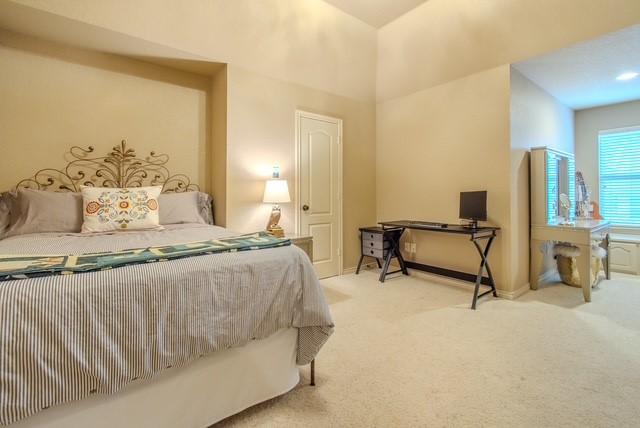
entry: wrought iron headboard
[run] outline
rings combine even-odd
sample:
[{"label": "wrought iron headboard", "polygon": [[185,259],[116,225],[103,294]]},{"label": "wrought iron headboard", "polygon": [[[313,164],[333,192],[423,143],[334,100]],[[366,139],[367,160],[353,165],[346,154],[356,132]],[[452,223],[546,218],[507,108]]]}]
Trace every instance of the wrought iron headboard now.
[{"label": "wrought iron headboard", "polygon": [[80,186],[115,187],[134,187],[163,185],[162,192],[179,192],[199,190],[199,186],[191,182],[190,178],[184,174],[171,174],[166,166],[169,160],[169,156],[165,154],[157,154],[153,151],[145,158],[138,158],[134,149],[128,148],[126,141],[122,140],[120,145],[113,147],[112,151],[103,157],[93,157],[94,148],[90,145],[85,149],[78,146],[71,147],[69,154],[73,159],[64,168],[47,168],[37,171],[32,177],[21,180],[16,187],[44,190],[69,191],[75,192],[80,191]]}]

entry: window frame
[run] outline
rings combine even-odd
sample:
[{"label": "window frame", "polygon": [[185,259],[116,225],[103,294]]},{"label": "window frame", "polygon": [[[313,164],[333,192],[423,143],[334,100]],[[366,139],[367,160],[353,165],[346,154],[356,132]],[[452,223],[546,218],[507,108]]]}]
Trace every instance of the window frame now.
[{"label": "window frame", "polygon": [[[598,130],[597,141],[597,158],[598,180],[598,203],[600,212],[602,213],[604,209],[602,201],[603,200],[602,195],[601,160],[601,144],[600,140],[603,135],[614,134],[629,132],[635,132],[640,131],[640,125],[634,125],[625,127],[602,130]],[[616,228],[640,231],[640,225],[619,224],[615,223],[611,220],[608,220],[605,216],[604,221],[610,221],[611,225]]]}]

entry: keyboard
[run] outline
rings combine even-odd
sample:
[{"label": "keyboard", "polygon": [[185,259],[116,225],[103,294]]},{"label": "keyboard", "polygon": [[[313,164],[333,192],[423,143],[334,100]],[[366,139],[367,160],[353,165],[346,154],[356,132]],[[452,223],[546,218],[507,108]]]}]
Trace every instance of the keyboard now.
[{"label": "keyboard", "polygon": [[447,228],[449,224],[436,222],[420,221],[409,221],[408,223],[412,225],[416,225],[429,227],[440,228]]}]

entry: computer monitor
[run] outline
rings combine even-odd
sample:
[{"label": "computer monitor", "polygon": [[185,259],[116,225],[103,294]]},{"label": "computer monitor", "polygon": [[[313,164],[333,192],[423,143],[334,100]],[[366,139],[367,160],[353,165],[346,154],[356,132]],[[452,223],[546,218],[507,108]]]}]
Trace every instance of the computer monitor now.
[{"label": "computer monitor", "polygon": [[487,221],[487,191],[474,191],[470,192],[460,192],[460,204],[459,217],[462,219],[471,220],[472,222],[471,227],[477,227],[477,221]]}]

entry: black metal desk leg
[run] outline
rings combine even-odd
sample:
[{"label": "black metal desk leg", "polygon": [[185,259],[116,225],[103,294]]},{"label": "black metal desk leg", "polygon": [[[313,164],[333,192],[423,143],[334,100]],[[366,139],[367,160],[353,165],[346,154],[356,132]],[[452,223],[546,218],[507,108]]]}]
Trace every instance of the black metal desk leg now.
[{"label": "black metal desk leg", "polygon": [[482,278],[483,273],[486,268],[489,279],[491,290],[494,296],[497,297],[497,292],[495,287],[495,283],[493,277],[487,258],[493,241],[496,235],[489,237],[486,245],[484,251],[479,245],[476,238],[471,239],[479,254],[481,258],[481,261],[475,283],[473,299],[471,308],[475,310],[476,308],[477,300],[479,296],[479,289]]},{"label": "black metal desk leg", "polygon": [[409,274],[405,265],[403,257],[400,250],[400,238],[404,232],[404,228],[398,237],[397,241],[394,241],[394,251],[399,264],[401,270],[404,275],[409,275]]},{"label": "black metal desk leg", "polygon": [[[359,274],[359,270],[360,272],[362,262],[365,256],[363,255],[361,255],[361,256],[358,263],[357,268],[355,273],[358,274]],[[379,262],[378,263],[379,265]]]},{"label": "black metal desk leg", "polygon": [[481,282],[482,276],[484,269],[484,264],[485,264],[484,260],[482,260],[480,266],[476,279],[475,284],[473,298],[471,309],[476,309],[476,305],[478,297],[480,284]]},{"label": "black metal desk leg", "polygon": [[489,280],[493,293],[492,293],[494,297],[498,297],[497,295],[497,291],[495,285],[495,283],[490,266],[487,259],[485,264],[485,268],[488,274]]},{"label": "black metal desk leg", "polygon": [[409,274],[404,262],[404,260],[402,255],[399,251],[397,254],[397,256],[398,262],[400,266],[400,268],[403,274],[408,276]]},{"label": "black metal desk leg", "polygon": [[315,359],[311,361],[310,366],[310,384],[311,386],[315,386]]},{"label": "black metal desk leg", "polygon": [[379,279],[380,282],[384,283],[386,276],[393,254],[393,250],[389,250],[385,259],[384,264],[381,271]]},{"label": "black metal desk leg", "polygon": [[[405,229],[397,228],[392,230],[383,230],[383,247],[382,251],[384,256],[384,261],[379,278],[380,283],[384,283],[387,275],[400,272],[408,276],[408,272],[401,254],[399,247],[400,243],[400,239]],[[391,261],[395,256],[398,260],[401,269],[389,272],[389,268]],[[379,261],[376,257],[376,259],[380,267]],[[371,253],[375,253],[372,249]],[[385,249],[388,243],[388,248]],[[386,256],[384,254],[386,250]]]},{"label": "black metal desk leg", "polygon": [[488,254],[492,243],[495,236],[491,236],[488,241],[484,251],[480,247],[475,240],[473,241],[481,257],[485,263],[485,269],[488,275],[489,279],[489,284],[491,288],[492,293],[494,297],[497,297],[497,292],[494,279],[492,273],[488,259]]},{"label": "black metal desk leg", "polygon": [[402,230],[398,236],[398,239],[390,238],[393,245],[392,247],[394,255],[397,259],[401,270],[404,275],[409,275],[409,274],[405,265],[403,257],[400,250],[400,239],[406,229],[402,229]]}]

